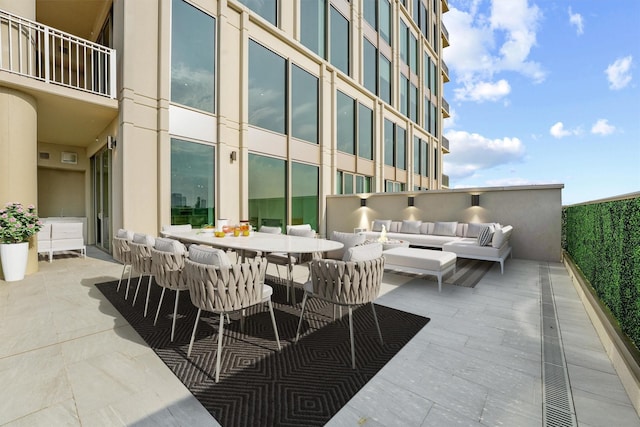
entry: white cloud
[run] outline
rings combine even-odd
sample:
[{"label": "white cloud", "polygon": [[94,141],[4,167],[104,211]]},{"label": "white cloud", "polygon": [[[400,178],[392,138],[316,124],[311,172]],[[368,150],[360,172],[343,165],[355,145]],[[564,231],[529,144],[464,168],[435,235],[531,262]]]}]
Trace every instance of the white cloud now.
[{"label": "white cloud", "polygon": [[511,88],[509,84],[506,80],[502,79],[495,83],[487,82],[481,82],[475,83],[468,82],[461,88],[454,89],[455,97],[456,99],[461,101],[468,100],[479,102],[488,101],[496,101],[506,96],[511,92]]},{"label": "white cloud", "polygon": [[568,11],[570,24],[576,26],[576,30],[578,35],[582,35],[584,31],[584,24],[582,15],[578,13],[573,14],[571,7],[569,7]]},{"label": "white cloud", "polygon": [[451,130],[444,135],[450,140],[450,154],[444,157],[444,169],[449,176],[454,179],[459,179],[475,175],[478,171],[493,168],[505,164],[521,161],[525,153],[525,148],[522,142],[517,138],[490,139],[476,133]]},{"label": "white cloud", "polygon": [[619,58],[613,63],[609,65],[605,71],[609,82],[609,88],[613,90],[618,90],[627,86],[630,82],[632,78],[631,72],[632,60],[632,56],[630,55],[622,58]]},{"label": "white cloud", "polygon": [[[450,11],[442,17],[450,33],[451,44],[444,52],[445,61],[456,74],[456,81],[461,83],[463,87],[455,91],[456,99],[478,101],[491,100],[495,101],[507,95],[503,91],[510,86],[505,78],[496,81],[495,75],[504,72],[517,72],[537,82],[544,81],[545,73],[539,64],[528,59],[531,50],[536,44],[536,32],[542,15],[537,6],[529,6],[528,0],[492,0],[490,8],[479,9],[482,2],[474,1],[466,5],[466,11],[450,6]],[[483,89],[498,89],[498,92],[490,91],[489,96],[483,96]]]},{"label": "white cloud", "polygon": [[605,136],[611,134],[616,130],[615,126],[609,124],[607,119],[600,119],[592,126],[591,131],[593,134],[597,134]]},{"label": "white cloud", "polygon": [[579,135],[581,132],[580,128],[570,129],[565,129],[563,122],[556,122],[550,129],[550,134],[554,137],[559,139],[567,136],[574,135]]}]

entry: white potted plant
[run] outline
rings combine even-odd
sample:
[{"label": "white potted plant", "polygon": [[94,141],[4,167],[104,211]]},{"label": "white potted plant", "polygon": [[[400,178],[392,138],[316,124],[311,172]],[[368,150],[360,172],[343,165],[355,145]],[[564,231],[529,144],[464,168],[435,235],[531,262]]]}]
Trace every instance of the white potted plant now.
[{"label": "white potted plant", "polygon": [[14,202],[8,204],[2,209],[0,209],[0,259],[5,281],[13,281],[22,280],[25,274],[28,256],[29,239],[41,229],[43,224],[39,218],[35,206],[31,205],[25,208],[21,203]]}]

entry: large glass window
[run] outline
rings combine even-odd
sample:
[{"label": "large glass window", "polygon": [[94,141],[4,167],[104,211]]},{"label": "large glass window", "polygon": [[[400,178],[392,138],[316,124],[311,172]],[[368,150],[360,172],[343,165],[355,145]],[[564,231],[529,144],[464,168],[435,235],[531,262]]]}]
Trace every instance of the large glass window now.
[{"label": "large glass window", "polygon": [[373,125],[373,111],[367,107],[359,103],[358,110],[358,156],[364,158],[372,160],[373,158],[373,146],[374,142]]},{"label": "large glass window", "polygon": [[355,175],[356,181],[356,185],[355,192],[358,193],[371,193],[373,189],[372,186],[372,177],[359,175]]},{"label": "large glass window", "polygon": [[409,81],[407,77],[401,74],[400,83],[400,98],[399,102],[400,102],[399,108],[400,112],[406,116],[408,116],[408,91]]},{"label": "large glass window", "polygon": [[413,122],[417,123],[418,119],[418,89],[415,85],[409,83],[409,117]]},{"label": "large glass window", "polygon": [[384,161],[385,165],[394,166],[394,155],[395,151],[394,140],[394,123],[385,118],[384,123],[384,154],[385,152]]},{"label": "large glass window", "polygon": [[421,157],[421,172],[423,176],[428,177],[429,175],[429,161],[428,163],[429,156],[428,145],[428,141],[422,139],[421,144],[422,148]]},{"label": "large glass window", "polygon": [[401,127],[396,125],[396,142],[395,140],[396,148],[396,162],[395,166],[399,169],[406,170],[406,148],[407,144],[406,137],[406,130]]},{"label": "large glass window", "polygon": [[407,39],[408,29],[407,25],[401,19],[400,23],[399,38],[399,42],[400,58],[405,64],[409,64],[408,49],[408,43]]},{"label": "large glass window", "polygon": [[172,0],[171,57],[171,101],[180,104],[208,112],[214,113],[215,85],[215,19],[196,8],[181,0]]},{"label": "large glass window", "polygon": [[409,33],[409,62],[410,68],[412,73],[416,75],[418,74],[418,66],[417,62],[418,52],[418,47],[417,38],[413,34]]},{"label": "large glass window", "polygon": [[337,149],[340,151],[351,154],[355,154],[355,100],[341,92],[337,90],[337,117],[336,121],[337,127]]},{"label": "large glass window", "polygon": [[379,32],[382,39],[386,41],[391,46],[391,6],[389,0],[379,0]]},{"label": "large glass window", "polygon": [[301,43],[323,58],[325,58],[325,36],[326,14],[326,0],[300,0],[300,39]]},{"label": "large glass window", "polygon": [[372,193],[373,191],[373,185],[372,187],[373,179],[369,176],[357,175],[338,170],[336,177],[337,181],[336,190],[336,194]]},{"label": "large glass window", "polygon": [[275,26],[277,26],[277,0],[239,0],[240,2]]},{"label": "large glass window", "polygon": [[295,225],[300,224],[310,224],[314,230],[318,230],[319,192],[319,168],[316,166],[293,162],[291,173],[291,185],[292,189],[291,208],[292,213],[291,224]]},{"label": "large glass window", "polygon": [[363,85],[370,91],[375,94],[378,94],[377,90],[378,70],[378,52],[375,46],[368,40],[364,37],[363,42]]},{"label": "large glass window", "polygon": [[349,33],[349,21],[332,6],[330,9],[330,37],[331,41],[330,50],[330,62],[335,66],[349,76],[349,58],[350,52],[349,48],[350,44]]},{"label": "large glass window", "polygon": [[215,220],[214,198],[215,180],[215,146],[197,143],[171,138],[171,224],[189,224],[198,227],[208,223],[212,224]]},{"label": "large glass window", "polygon": [[367,22],[376,30],[378,29],[377,20],[377,12],[376,8],[377,4],[377,0],[367,0],[362,2],[363,8],[363,15],[366,22]]},{"label": "large glass window", "polygon": [[421,163],[420,159],[421,139],[416,136],[414,136],[413,141],[413,171],[416,175],[421,173]]},{"label": "large glass window", "polygon": [[292,65],[291,86],[291,133],[293,137],[299,138],[314,143],[318,143],[318,78],[295,65]]},{"label": "large glass window", "polygon": [[248,181],[249,193],[249,212],[250,222],[254,227],[258,228],[263,225],[283,227],[286,223],[286,163],[284,160],[262,156],[250,153],[248,171],[249,177]]},{"label": "large glass window", "polygon": [[391,78],[392,68],[391,63],[381,52],[379,56],[380,61],[379,64],[380,68],[379,72],[380,80],[379,93],[379,97],[388,104],[391,104]]},{"label": "large glass window", "polygon": [[286,64],[283,58],[256,42],[249,40],[249,124],[280,133],[285,133],[286,86]]}]

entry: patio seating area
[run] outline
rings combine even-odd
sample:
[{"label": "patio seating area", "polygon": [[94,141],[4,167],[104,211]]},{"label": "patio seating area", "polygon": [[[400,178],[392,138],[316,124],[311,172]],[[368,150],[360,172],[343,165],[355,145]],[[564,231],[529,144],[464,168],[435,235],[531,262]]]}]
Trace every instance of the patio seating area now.
[{"label": "patio seating area", "polygon": [[[429,317],[430,321],[327,425],[485,426],[541,426],[544,414],[541,325],[541,275],[547,275],[551,284],[578,426],[640,426],[640,420],[608,358],[562,264],[515,259],[510,259],[503,275],[497,263],[473,289],[445,284],[439,293],[436,286],[426,285],[424,278],[386,271],[377,304]],[[18,282],[0,282],[0,425],[176,425],[209,426],[218,424],[96,288],[95,283],[118,280],[123,274],[123,265],[89,245],[86,258],[62,257],[55,262],[39,261],[39,271]],[[293,275],[298,285],[307,279],[308,268],[295,265]],[[276,265],[270,265],[268,274],[277,276]]]}]

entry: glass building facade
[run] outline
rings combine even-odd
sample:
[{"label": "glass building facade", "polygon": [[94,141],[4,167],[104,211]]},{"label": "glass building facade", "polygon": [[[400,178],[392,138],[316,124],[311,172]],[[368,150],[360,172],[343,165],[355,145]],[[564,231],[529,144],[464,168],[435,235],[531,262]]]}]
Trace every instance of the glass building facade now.
[{"label": "glass building facade", "polygon": [[441,50],[448,45],[440,16],[449,9],[446,0],[260,0],[229,0],[221,7],[211,0],[171,0],[170,110],[171,222],[198,225],[217,221],[216,217],[250,221],[254,226],[308,223],[321,231],[325,195],[436,189],[442,188],[441,159],[449,150],[442,143],[442,120],[449,115],[443,107],[442,86],[447,80]]}]

